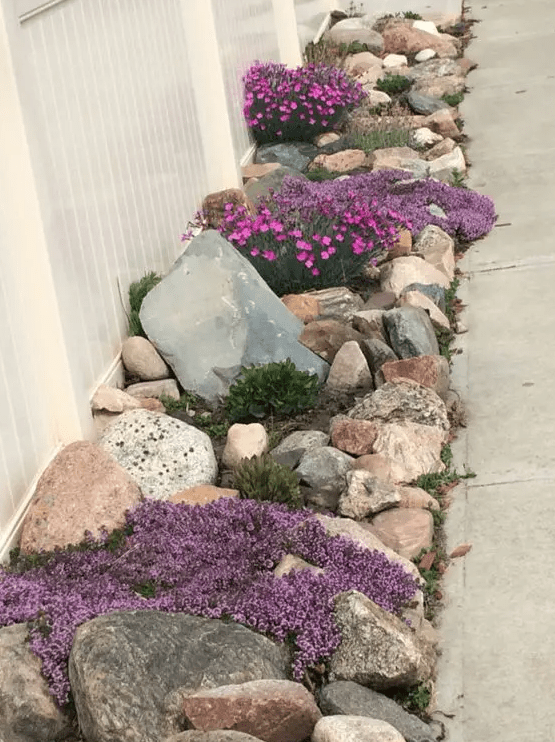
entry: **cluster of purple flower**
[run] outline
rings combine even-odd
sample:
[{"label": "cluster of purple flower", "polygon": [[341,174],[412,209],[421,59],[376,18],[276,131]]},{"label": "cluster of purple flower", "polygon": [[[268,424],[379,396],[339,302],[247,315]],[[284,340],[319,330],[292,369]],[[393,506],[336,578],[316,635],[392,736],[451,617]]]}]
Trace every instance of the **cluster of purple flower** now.
[{"label": "cluster of purple flower", "polygon": [[[466,241],[472,241],[484,236],[491,230],[496,220],[495,208],[492,199],[471,190],[452,186],[430,178],[414,180],[410,172],[399,170],[382,170],[355,175],[346,180],[331,180],[319,182],[312,182],[305,179],[286,177],[283,182],[278,197],[281,210],[298,211],[302,219],[310,216],[313,204],[324,204],[332,200],[338,213],[350,208],[353,192],[360,203],[379,204],[380,208],[395,214],[415,236],[428,224],[435,224],[451,235]],[[445,217],[435,215],[429,211],[432,204],[441,208],[445,212]]]},{"label": "cluster of purple flower", "polygon": [[[368,550],[343,537],[328,537],[322,524],[309,511],[291,511],[280,504],[226,498],[202,507],[147,500],[128,514],[127,523],[133,530],[122,547],[113,553],[99,548],[82,552],[57,552],[46,565],[20,574],[0,571],[0,626],[31,621],[31,648],[42,659],[42,670],[59,705],[66,703],[70,689],[67,674],[67,663],[75,631],[81,623],[103,614],[121,610],[151,609],[217,618],[228,616],[279,641],[295,637],[294,678],[301,679],[305,668],[328,658],[341,640],[333,615],[333,599],[338,593],[352,589],[362,592],[384,609],[397,614],[418,590],[414,579],[399,564],[388,560],[382,553]],[[297,570],[277,579],[272,571],[286,553],[292,553],[325,570],[321,573]],[[156,595],[146,599],[138,595],[138,585],[155,585]]]},{"label": "cluster of purple flower", "polygon": [[275,139],[312,140],[316,134],[332,129],[346,112],[358,104],[366,96],[361,85],[350,80],[345,72],[336,67],[321,64],[289,69],[283,64],[270,62],[264,63],[256,62],[243,77],[245,95],[243,108],[246,121],[258,142],[271,141]]},{"label": "cluster of purple flower", "polygon": [[[256,215],[250,215],[244,207],[226,204],[226,214],[219,230],[226,239],[237,247],[244,249],[245,254],[274,291],[280,295],[286,292],[333,286],[339,281],[345,283],[360,274],[362,268],[382,251],[391,248],[398,241],[400,228],[410,228],[410,224],[395,210],[378,207],[376,200],[367,198],[366,194],[361,198],[356,188],[347,188],[343,199],[338,201],[317,183],[289,178],[281,190],[258,202]],[[292,184],[310,184],[310,192],[296,194],[291,192]],[[269,268],[267,262],[276,264]]]}]

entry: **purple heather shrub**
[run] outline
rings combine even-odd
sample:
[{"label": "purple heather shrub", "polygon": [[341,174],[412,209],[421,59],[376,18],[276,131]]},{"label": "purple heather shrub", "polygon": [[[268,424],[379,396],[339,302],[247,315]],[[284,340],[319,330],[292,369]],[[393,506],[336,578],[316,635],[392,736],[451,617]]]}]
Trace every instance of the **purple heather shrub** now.
[{"label": "purple heather shrub", "polygon": [[310,141],[319,133],[333,129],[347,112],[360,103],[365,95],[361,85],[351,80],[344,71],[336,67],[321,64],[291,69],[280,63],[256,61],[243,76],[244,92],[244,116],[256,140],[260,143],[278,140]]},{"label": "purple heather shrub", "polygon": [[[113,552],[102,548],[103,542],[90,542],[90,551],[54,552],[48,563],[17,575],[0,568],[0,626],[29,622],[32,649],[42,661],[42,670],[59,705],[67,702],[70,690],[66,667],[75,631],[81,623],[114,611],[142,609],[179,612],[211,618],[227,617],[279,641],[294,640],[293,676],[300,681],[305,669],[329,657],[341,640],[333,615],[334,596],[346,590],[357,589],[388,612],[398,614],[418,589],[415,579],[397,563],[390,561],[381,552],[368,550],[342,536],[328,537],[323,526],[310,511],[292,511],[279,504],[226,498],[200,507],[147,500],[128,513],[126,541]],[[326,571],[317,575],[309,571],[294,571],[278,579],[272,571],[286,553],[293,553]]]}]

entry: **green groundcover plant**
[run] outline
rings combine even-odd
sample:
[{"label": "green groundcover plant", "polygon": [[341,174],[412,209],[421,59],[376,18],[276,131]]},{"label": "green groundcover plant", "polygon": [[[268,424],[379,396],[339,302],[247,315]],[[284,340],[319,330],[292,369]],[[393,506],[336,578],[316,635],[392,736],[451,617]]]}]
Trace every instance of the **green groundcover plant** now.
[{"label": "green groundcover plant", "polygon": [[345,114],[361,102],[365,95],[361,85],[351,80],[345,72],[337,67],[323,64],[315,64],[289,69],[283,64],[271,62],[255,62],[243,77],[244,91],[244,115],[254,137],[258,143],[282,140],[312,141],[317,134],[334,129]]},{"label": "green groundcover plant", "polygon": [[[125,526],[116,539],[107,534],[100,540],[89,539],[83,550],[59,551],[41,559],[41,566],[14,573],[0,566],[0,626],[30,622],[30,648],[42,661],[42,670],[59,705],[69,701],[68,659],[77,626],[100,615],[127,610],[154,610],[185,613],[215,619],[227,617],[281,642],[293,642],[293,676],[300,681],[306,669],[326,660],[338,645],[341,637],[333,617],[334,595],[352,589],[363,593],[387,611],[397,615],[419,589],[413,577],[398,563],[389,560],[383,553],[366,549],[347,538],[327,536],[323,524],[308,510],[290,510],[283,505],[247,499],[225,498],[201,507],[147,499],[127,514]],[[321,568],[324,572],[296,571],[277,579],[272,571],[287,553],[292,553]]]}]

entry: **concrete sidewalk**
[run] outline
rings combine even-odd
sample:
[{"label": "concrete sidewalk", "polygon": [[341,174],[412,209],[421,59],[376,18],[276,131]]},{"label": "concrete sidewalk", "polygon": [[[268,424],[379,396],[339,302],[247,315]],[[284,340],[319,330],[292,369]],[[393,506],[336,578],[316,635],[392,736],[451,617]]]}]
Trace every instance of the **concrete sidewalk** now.
[{"label": "concrete sidewalk", "polygon": [[466,55],[480,65],[467,79],[471,90],[460,109],[470,141],[468,152],[472,164],[469,186],[494,198],[499,219],[491,235],[471,248],[460,267],[468,274],[458,294],[468,306],[462,318],[470,331],[455,342],[464,352],[454,358],[453,380],[467,407],[469,424],[453,447],[459,470],[465,461],[478,476],[457,488],[446,524],[449,550],[464,541],[474,544],[467,556],[452,563],[445,580],[446,603],[441,630],[444,649],[439,666],[436,718],[446,724],[450,742],[553,742],[555,738],[555,233],[552,222],[555,209],[555,4],[553,0],[483,0],[474,3],[468,16],[479,19]]}]

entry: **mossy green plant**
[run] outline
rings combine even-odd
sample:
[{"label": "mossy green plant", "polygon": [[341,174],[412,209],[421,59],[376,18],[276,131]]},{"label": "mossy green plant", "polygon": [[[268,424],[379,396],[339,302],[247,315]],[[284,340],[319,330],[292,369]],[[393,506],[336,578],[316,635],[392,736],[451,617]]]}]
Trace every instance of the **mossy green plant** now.
[{"label": "mossy green plant", "polygon": [[389,75],[382,79],[377,81],[376,85],[377,89],[390,95],[398,95],[408,90],[412,86],[412,81],[405,76],[392,74],[394,75]]},{"label": "mossy green plant", "polygon": [[162,280],[162,277],[154,272],[150,272],[137,281],[132,283],[129,288],[128,293],[130,309],[128,330],[129,336],[139,335],[145,337],[146,335],[139,316],[142,303],[147,294]]},{"label": "mossy green plant", "polygon": [[274,461],[270,455],[264,455],[244,460],[235,471],[234,478],[234,487],[239,490],[241,497],[263,501],[270,501],[283,504],[295,509],[303,507],[303,499],[296,474],[287,467]]},{"label": "mossy green plant", "polygon": [[454,107],[458,106],[462,102],[464,98],[464,92],[457,92],[459,93],[447,94],[443,95],[442,98],[449,106]]}]

